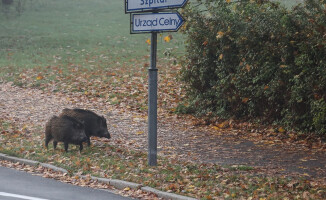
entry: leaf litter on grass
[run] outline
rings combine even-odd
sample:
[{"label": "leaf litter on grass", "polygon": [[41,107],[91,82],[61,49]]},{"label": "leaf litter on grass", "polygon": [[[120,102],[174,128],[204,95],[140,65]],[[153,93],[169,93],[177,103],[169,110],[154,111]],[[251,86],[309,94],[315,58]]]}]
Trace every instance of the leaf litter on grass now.
[{"label": "leaf litter on grass", "polygon": [[[81,175],[120,179],[130,181],[157,188],[157,189],[203,199],[302,199],[324,199],[326,196],[326,187],[325,183],[306,179],[291,177],[279,177],[269,176],[258,168],[252,168],[239,166],[225,167],[213,164],[202,164],[189,162],[185,162],[165,157],[159,157],[159,164],[156,168],[147,166],[147,158],[145,153],[126,149],[105,143],[101,145],[94,145],[89,148],[85,148],[81,153],[78,153],[78,148],[73,145],[71,149],[68,153],[64,152],[62,146],[58,146],[57,150],[50,149],[46,150],[42,144],[43,138],[42,133],[35,131],[27,133],[24,129],[18,128],[14,123],[3,120],[0,120],[0,140],[1,142],[0,151],[8,154],[49,163],[62,167],[68,170],[69,174],[60,177],[63,181],[84,186],[98,187],[96,183],[88,182],[91,180],[82,180]],[[50,172],[46,171],[43,176],[58,178]],[[131,193],[127,188],[123,193]]]},{"label": "leaf litter on grass", "polygon": [[[147,71],[149,66],[145,60],[149,60],[148,56],[144,56],[142,60],[131,59],[132,65],[130,62],[114,63],[104,66],[94,58],[94,66],[89,66],[77,65],[70,63],[64,66],[57,65],[43,66],[36,67],[32,69],[22,69],[19,73],[14,76],[14,80],[15,84],[25,87],[37,88],[52,92],[60,91],[63,92],[77,92],[89,97],[100,97],[105,99],[108,103],[116,105],[122,108],[134,110],[144,113],[147,111],[147,95],[148,88]],[[159,65],[158,100],[159,111],[163,111],[172,112],[185,95],[180,83],[176,83],[176,75],[181,66],[174,65],[166,60],[163,65]]]}]

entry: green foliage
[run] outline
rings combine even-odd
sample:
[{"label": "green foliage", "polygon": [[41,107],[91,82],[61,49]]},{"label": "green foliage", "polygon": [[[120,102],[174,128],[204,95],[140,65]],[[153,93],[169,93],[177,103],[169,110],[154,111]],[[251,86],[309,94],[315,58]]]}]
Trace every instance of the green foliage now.
[{"label": "green foliage", "polygon": [[326,27],[326,9],[323,0],[307,0],[304,5],[299,5],[289,10],[276,3],[268,2],[263,3],[247,1],[229,3],[224,0],[212,1],[199,1],[200,6],[190,5],[184,12],[188,19],[187,26],[184,31],[188,38],[186,48],[187,53],[183,63],[181,78],[186,84],[189,98],[189,108],[185,110],[195,110],[198,115],[218,116],[225,118],[235,117],[245,119],[259,119],[269,122],[280,121],[288,126],[306,131],[313,131],[319,134],[326,134],[325,118],[326,86],[326,45],[325,41]]}]

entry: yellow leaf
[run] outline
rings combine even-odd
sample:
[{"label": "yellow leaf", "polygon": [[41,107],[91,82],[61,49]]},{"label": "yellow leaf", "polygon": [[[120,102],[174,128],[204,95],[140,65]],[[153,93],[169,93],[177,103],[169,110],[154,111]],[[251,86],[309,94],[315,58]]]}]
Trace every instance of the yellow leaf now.
[{"label": "yellow leaf", "polygon": [[219,60],[222,60],[223,58],[223,54],[220,54],[219,56]]},{"label": "yellow leaf", "polygon": [[230,3],[232,1],[230,0],[226,0],[227,3]]},{"label": "yellow leaf", "polygon": [[25,130],[29,127],[25,124],[22,129]]},{"label": "yellow leaf", "polygon": [[144,132],[143,131],[139,131],[135,133],[138,135],[144,134]]},{"label": "yellow leaf", "polygon": [[217,125],[219,128],[223,128],[227,126],[228,122],[229,121],[225,121]]},{"label": "yellow leaf", "polygon": [[149,46],[151,44],[151,40],[149,39],[147,39],[146,42]]},{"label": "yellow leaf", "polygon": [[131,188],[128,187],[124,188],[124,191],[130,191],[130,189]]},{"label": "yellow leaf", "polygon": [[170,42],[171,39],[170,36],[166,36],[165,38],[164,36],[164,41],[166,42]]},{"label": "yellow leaf", "polygon": [[36,78],[36,80],[42,80],[44,77],[42,75],[38,75]]},{"label": "yellow leaf", "polygon": [[286,130],[282,127],[281,127],[277,130],[281,133],[284,133],[285,131]]},{"label": "yellow leaf", "polygon": [[218,31],[216,37],[218,39],[222,38],[224,34],[224,32],[220,31]]}]

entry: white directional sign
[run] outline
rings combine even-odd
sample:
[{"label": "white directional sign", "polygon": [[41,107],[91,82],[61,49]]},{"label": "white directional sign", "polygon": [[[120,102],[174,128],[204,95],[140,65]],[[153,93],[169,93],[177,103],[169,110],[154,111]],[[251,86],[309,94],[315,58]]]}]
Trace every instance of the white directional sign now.
[{"label": "white directional sign", "polygon": [[134,12],[149,11],[163,9],[180,8],[184,6],[187,2],[189,0],[125,0],[125,12],[127,13]]},{"label": "white directional sign", "polygon": [[153,32],[178,31],[179,28],[183,25],[185,21],[184,20],[178,12],[166,12],[164,13],[147,13],[135,14],[131,14],[131,33],[140,33]]}]

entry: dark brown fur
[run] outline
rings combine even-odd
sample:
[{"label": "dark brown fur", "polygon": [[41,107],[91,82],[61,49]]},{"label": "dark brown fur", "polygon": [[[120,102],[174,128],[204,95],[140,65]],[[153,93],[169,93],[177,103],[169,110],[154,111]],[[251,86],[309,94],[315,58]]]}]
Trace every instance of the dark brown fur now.
[{"label": "dark brown fur", "polygon": [[85,128],[84,123],[71,117],[64,115],[58,117],[57,116],[53,116],[46,124],[45,133],[45,145],[48,149],[48,144],[53,138],[53,144],[54,150],[56,147],[58,142],[63,142],[64,144],[65,150],[67,153],[68,149],[68,145],[69,143],[73,144],[80,145],[80,152],[83,148],[82,142],[86,141],[87,139],[85,132]]},{"label": "dark brown fur", "polygon": [[84,121],[85,125],[85,134],[86,132],[88,146],[90,146],[90,137],[93,136],[109,138],[111,138],[110,134],[107,129],[107,125],[106,120],[103,116],[100,116],[93,112],[88,110],[80,109],[70,109],[64,108],[61,115],[66,115],[77,119],[81,121]]}]

